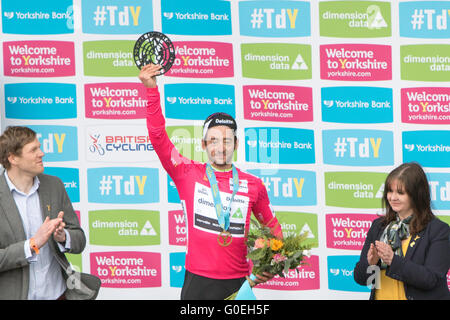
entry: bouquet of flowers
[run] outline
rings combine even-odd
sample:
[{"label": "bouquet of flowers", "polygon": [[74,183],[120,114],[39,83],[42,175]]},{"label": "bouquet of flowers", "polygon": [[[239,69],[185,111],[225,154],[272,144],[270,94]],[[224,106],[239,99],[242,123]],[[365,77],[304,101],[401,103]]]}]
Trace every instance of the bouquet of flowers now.
[{"label": "bouquet of flowers", "polygon": [[282,239],[276,238],[271,232],[270,228],[261,224],[257,221],[252,219],[251,222],[256,228],[251,228],[247,238],[247,247],[248,251],[247,258],[251,260],[253,264],[252,274],[243,285],[240,290],[230,296],[225,300],[235,300],[240,291],[244,290],[246,287],[250,289],[256,285],[253,281],[255,278],[254,274],[260,274],[267,272],[285,278],[284,274],[293,269],[297,271],[297,267],[306,264],[303,260],[305,256],[310,257],[311,244],[306,244],[305,241],[308,236],[307,232],[300,234],[289,235]]}]

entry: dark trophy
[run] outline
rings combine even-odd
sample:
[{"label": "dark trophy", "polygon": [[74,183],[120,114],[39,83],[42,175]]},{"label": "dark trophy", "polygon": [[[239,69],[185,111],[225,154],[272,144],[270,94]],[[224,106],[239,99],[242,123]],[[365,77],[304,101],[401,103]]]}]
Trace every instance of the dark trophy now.
[{"label": "dark trophy", "polygon": [[136,65],[140,69],[144,66],[150,63],[161,65],[160,75],[166,73],[172,66],[175,59],[175,50],[171,40],[167,36],[160,32],[152,31],[141,35],[135,44],[133,52]]}]

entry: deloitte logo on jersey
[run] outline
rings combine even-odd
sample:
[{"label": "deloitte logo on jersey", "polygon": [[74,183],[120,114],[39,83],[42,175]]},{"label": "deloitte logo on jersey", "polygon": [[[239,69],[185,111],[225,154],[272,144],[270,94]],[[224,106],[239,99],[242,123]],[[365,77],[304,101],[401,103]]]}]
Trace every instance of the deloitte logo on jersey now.
[{"label": "deloitte logo on jersey", "polygon": [[159,202],[159,180],[158,169],[133,167],[135,168],[123,167],[108,167],[106,168],[93,168],[87,169],[88,185],[88,201],[96,203],[150,203]]},{"label": "deloitte logo on jersey", "polygon": [[401,79],[404,80],[429,81],[435,81],[446,82],[450,81],[450,45],[446,44],[438,45],[428,44],[426,45],[404,45],[400,46],[401,68]]},{"label": "deloitte logo on jersey", "polygon": [[303,129],[268,127],[245,128],[245,145],[246,153],[245,157],[246,161],[251,162],[279,164],[298,164],[315,163],[314,130]]},{"label": "deloitte logo on jersey", "polygon": [[75,84],[52,83],[18,83],[16,84],[5,84],[5,112],[6,118],[23,119],[68,119],[77,117],[76,98],[76,88]]},{"label": "deloitte logo on jersey", "polygon": [[173,253],[169,253],[170,269],[170,287],[182,288],[180,287],[182,287],[184,283],[185,271],[185,265],[186,253],[184,252],[171,252]]},{"label": "deloitte logo on jersey", "polygon": [[311,45],[276,43],[252,43],[250,44],[241,44],[242,73],[244,77],[251,78],[277,80],[303,80],[312,78],[311,49]]},{"label": "deloitte logo on jersey", "polygon": [[121,246],[133,246],[156,245],[160,245],[160,216],[158,211],[140,210],[101,210],[89,211],[89,235],[90,243],[96,245]]},{"label": "deloitte logo on jersey", "polygon": [[78,160],[78,145],[77,128],[70,126],[58,126],[36,125],[29,125],[28,127],[36,132],[38,140],[41,144],[41,150],[45,153],[44,162],[69,161]]},{"label": "deloitte logo on jersey", "polygon": [[100,252],[90,253],[90,267],[91,273],[99,277],[102,283],[102,287],[113,288],[136,288],[161,287],[161,253],[131,251],[129,252],[114,251],[116,252]]},{"label": "deloitte logo on jersey", "polygon": [[450,88],[446,87],[419,87],[417,88],[405,88],[401,89],[402,122],[408,123],[431,124],[450,124]]},{"label": "deloitte logo on jersey", "polygon": [[354,166],[372,166],[393,165],[394,160],[393,135],[392,131],[370,130],[323,130],[323,158],[325,164],[345,165]]},{"label": "deloitte logo on jersey", "polygon": [[405,2],[399,2],[399,14],[400,36],[412,38],[435,38],[446,39],[450,38],[450,27],[448,23],[450,19],[450,7],[448,1],[407,1]]},{"label": "deloitte logo on jersey", "polygon": [[327,214],[326,217],[327,241],[327,248],[350,250],[361,250],[363,246],[369,230],[373,221],[379,216],[372,214]]},{"label": "deloitte logo on jersey", "polygon": [[391,47],[386,45],[360,44],[333,44],[329,45],[320,45],[321,74],[321,79],[349,81],[369,81],[392,80],[392,74]]},{"label": "deloitte logo on jersey", "polygon": [[322,114],[322,120],[326,122],[347,123],[389,123],[393,122],[393,97],[391,88],[367,87],[323,87],[321,90]]},{"label": "deloitte logo on jersey", "polygon": [[204,2],[198,1],[192,1],[176,0],[174,1],[162,1],[161,5],[162,21],[162,32],[167,34],[190,35],[232,35],[231,24],[231,11],[229,2],[221,1],[208,1]]},{"label": "deloitte logo on jersey", "polygon": [[82,0],[83,32],[91,34],[141,34],[153,29],[153,10],[151,1],[139,0],[112,0],[102,1]]},{"label": "deloitte logo on jersey", "polygon": [[66,34],[74,32],[73,7],[73,0],[43,1],[25,0],[15,1],[1,0],[2,12],[2,24],[4,33],[15,34]]},{"label": "deloitte logo on jersey", "polygon": [[450,173],[440,173],[427,173],[428,180],[429,186],[430,184],[430,189],[432,204],[433,209],[440,210],[450,210]]},{"label": "deloitte logo on jersey", "polygon": [[325,172],[325,197],[327,206],[331,206],[349,208],[380,208],[384,189],[384,183],[387,176],[387,173],[367,172]]},{"label": "deloitte logo on jersey", "polygon": [[74,168],[56,167],[45,167],[44,173],[47,174],[56,176],[62,180],[67,193],[72,203],[73,202],[80,202],[80,192],[79,173],[79,169]]},{"label": "deloitte logo on jersey", "polygon": [[426,167],[447,167],[450,162],[450,131],[405,131],[402,133],[403,155],[403,162],[408,162],[415,161]]},{"label": "deloitte logo on jersey", "polygon": [[247,1],[243,2],[239,2],[239,18],[240,34],[246,36],[269,37],[305,37],[310,36],[310,3],[302,1]]},{"label": "deloitte logo on jersey", "polygon": [[391,10],[390,3],[377,1],[362,1],[358,2],[352,1],[323,1],[319,3],[320,31],[320,35],[329,37],[358,38],[391,37]]},{"label": "deloitte logo on jersey", "polygon": [[269,85],[250,85],[248,86],[243,86],[244,100],[244,118],[251,120],[276,121],[283,122],[296,122],[313,121],[313,111],[312,106],[313,102],[312,95],[312,88],[306,87],[283,86]]},{"label": "deloitte logo on jersey", "polygon": [[356,264],[359,260],[359,256],[327,256],[328,282],[328,289],[333,290],[343,291],[362,292],[370,292],[370,289],[366,286],[362,286],[356,283],[353,276],[353,271]]},{"label": "deloitte logo on jersey", "polygon": [[133,48],[136,41],[130,40],[105,40],[101,41],[89,41],[83,42],[83,53],[84,75],[89,76],[100,76],[119,77],[136,76],[136,67],[133,56]]},{"label": "deloitte logo on jersey", "polygon": [[311,206],[317,204],[316,193],[316,174],[312,171],[307,171],[283,169],[272,170],[268,169],[252,169],[247,171],[257,176],[262,179],[266,188],[271,204],[281,206]]},{"label": "deloitte logo on jersey", "polygon": [[12,41],[3,43],[4,75],[8,76],[23,77],[50,77],[71,76],[75,76],[75,62],[74,43],[65,41]]},{"label": "deloitte logo on jersey", "polygon": [[217,112],[224,112],[229,114],[235,118],[235,99],[234,86],[230,85],[214,84],[187,83],[185,84],[168,84],[164,85],[165,99],[165,114],[167,118],[183,119],[188,120],[204,120],[211,114]]}]

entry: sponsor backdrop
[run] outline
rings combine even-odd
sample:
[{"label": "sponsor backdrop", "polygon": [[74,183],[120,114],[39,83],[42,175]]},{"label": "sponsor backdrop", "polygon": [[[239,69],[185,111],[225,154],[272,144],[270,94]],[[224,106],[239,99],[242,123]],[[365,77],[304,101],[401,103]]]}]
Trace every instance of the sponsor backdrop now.
[{"label": "sponsor backdrop", "polygon": [[71,264],[101,277],[103,286],[98,299],[178,299],[183,281],[186,238],[184,218],[176,189],[158,161],[148,137],[144,118],[146,103],[145,90],[139,82],[132,55],[133,44],[142,33],[154,30],[167,34],[175,44],[176,58],[172,70],[158,78],[169,135],[182,154],[199,161],[207,160],[200,146],[202,120],[215,111],[226,111],[237,118],[240,143],[236,158],[238,166],[262,178],[285,234],[307,231],[314,248],[307,265],[258,287],[254,293],[261,299],[368,299],[369,289],[353,282],[353,269],[370,225],[379,213],[384,179],[393,167],[407,161],[420,161],[429,175],[435,213],[446,222],[450,222],[450,90],[450,1],[196,1],[174,0],[20,0],[1,0],[1,128],[16,124],[29,126],[37,132],[45,155],[46,172],[62,178],[88,238],[88,245],[81,255],[70,256]]}]

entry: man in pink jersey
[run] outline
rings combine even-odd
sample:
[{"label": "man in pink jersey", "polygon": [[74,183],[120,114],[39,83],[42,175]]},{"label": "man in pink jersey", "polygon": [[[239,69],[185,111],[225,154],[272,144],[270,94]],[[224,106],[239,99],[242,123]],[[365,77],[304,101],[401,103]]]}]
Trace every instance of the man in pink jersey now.
[{"label": "man in pink jersey", "polygon": [[[239,289],[249,272],[249,264],[246,258],[247,251],[245,238],[248,231],[252,212],[259,221],[272,229],[275,236],[282,237],[281,228],[270,205],[266,189],[261,179],[237,169],[232,163],[233,155],[238,146],[236,134],[237,125],[232,117],[224,113],[216,113],[209,116],[204,123],[202,147],[206,152],[209,160],[206,164],[193,161],[182,156],[171,142],[165,130],[165,120],[161,109],[160,98],[155,76],[159,74],[160,66],[150,64],[142,68],[139,78],[147,88],[147,127],[152,144],[163,166],[176,185],[184,212],[187,229],[186,273],[181,295],[182,300],[217,299],[222,300]],[[256,283],[262,283],[271,279],[274,275],[267,273],[257,276]]]}]

